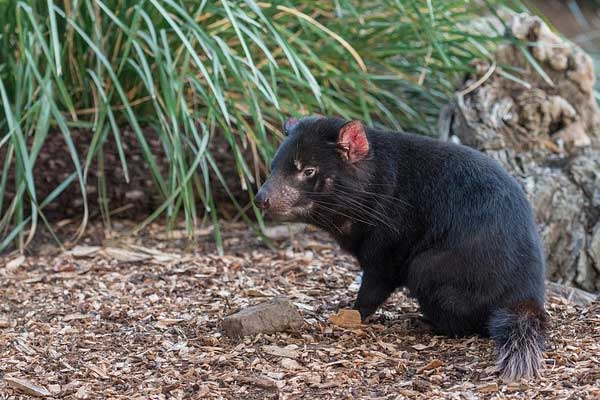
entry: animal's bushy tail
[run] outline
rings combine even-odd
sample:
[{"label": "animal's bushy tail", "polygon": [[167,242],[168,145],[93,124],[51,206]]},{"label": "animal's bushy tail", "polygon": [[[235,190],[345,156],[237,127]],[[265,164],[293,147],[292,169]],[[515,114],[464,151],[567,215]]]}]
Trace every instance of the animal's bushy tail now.
[{"label": "animal's bushy tail", "polygon": [[514,381],[523,378],[529,379],[539,377],[542,365],[544,344],[547,326],[547,317],[542,305],[532,300],[528,300],[519,303],[509,308],[498,309],[492,313],[489,323],[489,333],[496,343],[498,352],[498,368],[503,380]]}]

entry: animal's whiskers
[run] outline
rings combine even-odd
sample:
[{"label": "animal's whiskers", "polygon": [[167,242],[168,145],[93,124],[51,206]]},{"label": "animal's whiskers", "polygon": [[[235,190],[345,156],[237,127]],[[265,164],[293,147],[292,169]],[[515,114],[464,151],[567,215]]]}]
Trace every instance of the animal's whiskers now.
[{"label": "animal's whiskers", "polygon": [[339,205],[338,204],[323,202],[324,201],[313,200],[316,205],[328,211],[334,215],[341,216],[347,218],[352,221],[359,222],[368,225],[373,226],[377,226],[374,223],[365,219],[358,217],[355,215],[348,214],[331,207]]},{"label": "animal's whiskers", "polygon": [[[334,191],[329,193],[313,192],[307,192],[308,195],[313,196],[313,200],[317,205],[326,206],[332,206],[328,209],[335,211],[339,216],[340,212],[334,207],[344,206],[350,209],[346,215],[349,218],[353,217],[354,221],[362,222],[372,226],[379,225],[372,223],[377,222],[381,225],[393,231],[398,231],[389,221],[389,217],[383,212],[367,205],[363,199],[356,199],[351,197],[349,193],[342,193]],[[328,202],[322,198],[324,197],[328,198],[333,197],[331,202]],[[380,204],[374,199],[375,205],[376,207]],[[370,219],[374,220],[372,222],[365,222]]]},{"label": "animal's whiskers", "polygon": [[333,184],[335,188],[342,191],[346,194],[351,194],[362,195],[371,197],[375,197],[379,199],[384,200],[398,202],[408,207],[412,207],[412,205],[399,197],[387,194],[374,192],[363,189],[355,188],[348,189],[348,188],[344,186],[334,182]]}]

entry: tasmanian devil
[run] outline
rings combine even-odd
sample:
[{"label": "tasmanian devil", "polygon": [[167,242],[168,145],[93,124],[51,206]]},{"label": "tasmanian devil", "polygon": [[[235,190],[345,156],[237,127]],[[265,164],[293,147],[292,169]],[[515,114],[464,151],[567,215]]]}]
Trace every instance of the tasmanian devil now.
[{"label": "tasmanian devil", "polygon": [[300,221],[312,224],[330,233],[342,247],[356,257],[363,271],[362,281],[354,307],[365,320],[399,287],[406,287],[418,301],[423,314],[435,330],[453,336],[476,334],[489,335],[496,341],[499,354],[498,367],[504,378],[510,380],[539,376],[546,325],[544,306],[544,257],[530,205],[518,183],[493,160],[473,149],[420,136],[368,128],[359,121],[346,121],[336,118],[309,117],[301,119],[289,119],[284,126],[286,137],[273,159],[270,176],[256,195],[256,204],[275,219]]}]

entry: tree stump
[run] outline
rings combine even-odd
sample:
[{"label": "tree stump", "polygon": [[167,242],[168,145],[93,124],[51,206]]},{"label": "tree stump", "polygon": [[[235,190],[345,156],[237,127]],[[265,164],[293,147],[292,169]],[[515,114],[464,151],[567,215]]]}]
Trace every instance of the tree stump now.
[{"label": "tree stump", "polygon": [[[440,114],[441,137],[477,148],[499,161],[519,180],[536,210],[536,217],[545,246],[548,276],[551,280],[580,287],[589,291],[600,291],[600,114],[594,93],[595,76],[592,60],[584,51],[554,34],[540,18],[524,14],[516,14],[509,20],[507,34],[532,45],[525,47],[509,44],[499,47],[495,55],[495,63],[476,61],[474,73],[467,77],[450,104]],[[521,81],[512,79],[506,66],[511,66],[522,70]],[[528,53],[544,69],[542,74],[532,66],[524,53]]]}]

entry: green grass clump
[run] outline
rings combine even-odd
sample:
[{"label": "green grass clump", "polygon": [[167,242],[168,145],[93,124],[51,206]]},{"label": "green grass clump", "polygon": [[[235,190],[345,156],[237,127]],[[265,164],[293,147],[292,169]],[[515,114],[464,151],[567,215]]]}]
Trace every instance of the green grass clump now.
[{"label": "green grass clump", "polygon": [[[128,157],[123,144],[123,128],[132,129],[163,204],[142,225],[164,214],[170,227],[182,216],[190,234],[205,221],[214,224],[216,241],[221,248],[218,218],[211,181],[217,181],[232,193],[207,146],[217,134],[225,138],[242,188],[255,188],[278,144],[279,127],[286,116],[319,113],[362,119],[367,122],[434,135],[437,115],[474,58],[485,57],[500,37],[466,32],[464,26],[482,12],[476,2],[462,0],[290,1],[88,0],[44,0],[16,1],[0,0],[0,151],[4,155],[0,171],[0,251],[14,242],[23,249],[41,224],[51,228],[43,209],[71,185],[79,185],[83,196],[82,218],[78,235],[82,235],[89,218],[86,184],[91,165],[111,169],[102,161],[104,144],[115,141],[125,182],[129,181]],[[49,135],[60,135],[70,155],[72,174],[44,199],[36,196],[35,163]],[[86,129],[93,133],[86,154],[77,153],[71,130]],[[231,199],[249,225],[262,224],[259,212],[252,206],[241,204],[231,194]],[[168,159],[168,171],[161,173],[148,141],[158,139]],[[109,223],[110,210],[105,199],[100,201],[102,216]],[[15,187],[8,189],[9,174],[14,174]],[[253,158],[248,162],[242,154],[250,148]]]}]

